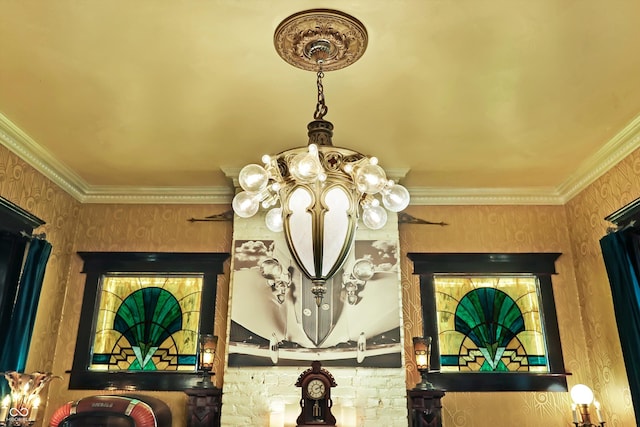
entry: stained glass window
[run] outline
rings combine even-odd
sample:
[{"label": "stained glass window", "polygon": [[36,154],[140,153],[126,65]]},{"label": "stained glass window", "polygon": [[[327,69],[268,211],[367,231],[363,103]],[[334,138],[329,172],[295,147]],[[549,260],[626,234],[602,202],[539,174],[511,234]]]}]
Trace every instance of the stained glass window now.
[{"label": "stained glass window", "polygon": [[195,386],[201,377],[197,372],[199,337],[203,334],[213,334],[218,276],[224,272],[223,264],[229,255],[225,253],[112,252],[77,252],[84,262],[82,272],[86,276],[75,351],[69,382],[69,389],[100,390],[104,389],[174,391],[182,390]]},{"label": "stained glass window", "polygon": [[552,276],[556,274],[555,263],[560,253],[409,253],[408,257],[414,262],[414,273],[420,275],[420,293],[423,324],[422,337],[432,337],[429,380],[436,388],[452,391],[568,391],[554,299],[554,287]]},{"label": "stained glass window", "polygon": [[483,277],[435,276],[434,281],[440,351],[440,363],[442,372],[470,371],[475,372],[548,372],[546,349],[539,305],[538,281],[536,276],[505,276]]},{"label": "stained glass window", "polygon": [[99,307],[96,319],[93,349],[89,369],[96,371],[124,370],[129,371],[195,371],[198,346],[198,335],[203,282],[202,275],[106,275],[102,278],[99,294]]}]

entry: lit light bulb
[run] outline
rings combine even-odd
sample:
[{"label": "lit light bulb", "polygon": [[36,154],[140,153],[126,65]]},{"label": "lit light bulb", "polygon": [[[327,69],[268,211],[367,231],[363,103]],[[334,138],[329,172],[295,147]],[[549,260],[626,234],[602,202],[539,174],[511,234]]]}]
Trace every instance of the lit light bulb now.
[{"label": "lit light bulb", "polygon": [[381,191],[387,183],[385,171],[381,167],[373,164],[369,164],[357,170],[355,180],[356,186],[360,192],[370,194],[375,194]]},{"label": "lit light bulb", "polygon": [[593,392],[588,386],[581,384],[577,384],[571,388],[570,395],[572,399],[575,403],[579,405],[583,404],[587,405],[591,404],[594,398]]},{"label": "lit light bulb", "polygon": [[363,209],[362,218],[363,222],[369,229],[376,230],[382,228],[386,224],[387,220],[387,212],[383,207],[371,205]]},{"label": "lit light bulb", "polygon": [[233,198],[232,205],[234,212],[241,217],[248,218],[256,214],[259,209],[259,203],[255,195],[244,191],[239,193]]},{"label": "lit light bulb", "polygon": [[265,218],[265,222],[269,230],[273,232],[279,232],[283,230],[283,226],[282,209],[280,208],[273,208],[267,212]]},{"label": "lit light bulb", "polygon": [[238,180],[240,185],[245,191],[254,192],[259,192],[266,188],[268,182],[269,176],[268,172],[261,166],[256,164],[249,164],[242,168],[239,174]]},{"label": "lit light bulb", "polygon": [[310,153],[298,153],[292,160],[290,166],[290,173],[295,179],[303,183],[308,183],[314,181],[322,170],[317,157]]},{"label": "lit light bulb", "polygon": [[408,190],[404,186],[400,185],[392,185],[388,190],[383,191],[383,195],[382,200],[385,207],[389,210],[393,212],[399,212],[405,209],[408,205],[410,200],[410,196]]}]

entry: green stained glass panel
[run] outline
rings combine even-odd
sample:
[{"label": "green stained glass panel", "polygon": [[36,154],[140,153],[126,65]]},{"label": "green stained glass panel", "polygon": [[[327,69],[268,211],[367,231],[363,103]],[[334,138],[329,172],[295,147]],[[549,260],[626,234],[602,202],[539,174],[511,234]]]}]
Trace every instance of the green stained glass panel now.
[{"label": "green stained glass panel", "polygon": [[539,285],[536,276],[491,277],[437,276],[434,279],[436,294],[436,304],[441,360],[441,371],[446,372],[474,371],[479,372],[549,372],[547,355],[540,312]]},{"label": "green stained glass panel", "polygon": [[105,275],[102,279],[99,294],[99,308],[95,323],[91,362],[89,369],[96,371],[195,371],[196,363],[198,336],[203,280],[203,275]]}]

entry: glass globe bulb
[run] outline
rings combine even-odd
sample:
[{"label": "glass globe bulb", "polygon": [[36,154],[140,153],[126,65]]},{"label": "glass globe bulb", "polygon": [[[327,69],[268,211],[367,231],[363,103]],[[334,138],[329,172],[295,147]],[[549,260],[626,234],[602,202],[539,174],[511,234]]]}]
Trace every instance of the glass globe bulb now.
[{"label": "glass globe bulb", "polygon": [[290,173],[296,180],[305,183],[313,182],[321,171],[321,167],[317,158],[317,157],[309,153],[300,153],[293,158],[290,165]]},{"label": "glass globe bulb", "polygon": [[357,260],[354,264],[353,269],[353,274],[357,280],[368,280],[372,278],[375,272],[375,267],[373,263],[368,259],[365,258]]},{"label": "glass globe bulb", "polygon": [[363,209],[362,218],[364,224],[370,229],[376,230],[382,228],[386,224],[387,220],[387,212],[383,207],[379,206],[370,206]]},{"label": "glass globe bulb", "polygon": [[254,215],[258,211],[259,207],[259,202],[253,193],[251,194],[245,191],[239,193],[233,198],[232,205],[234,212],[239,216],[244,218],[248,218]]},{"label": "glass globe bulb", "polygon": [[588,386],[581,384],[577,384],[571,388],[570,394],[573,401],[577,404],[584,404],[588,405],[592,403],[594,396],[593,392]]},{"label": "glass globe bulb", "polygon": [[369,164],[359,169],[356,173],[355,182],[358,189],[361,193],[375,194],[381,191],[387,183],[385,171],[380,166]]},{"label": "glass globe bulb", "polygon": [[399,212],[405,209],[408,205],[410,201],[410,196],[408,190],[404,186],[395,184],[387,190],[388,191],[383,192],[382,200],[385,207],[389,210],[393,212]]},{"label": "glass globe bulb", "polygon": [[241,187],[246,191],[256,193],[261,191],[267,186],[269,175],[267,171],[262,166],[255,164],[249,164],[242,168],[239,174],[238,180]]},{"label": "glass globe bulb", "polygon": [[268,229],[273,232],[280,232],[283,230],[283,226],[282,209],[280,208],[273,208],[267,212],[265,218],[265,222]]},{"label": "glass globe bulb", "polygon": [[267,258],[260,263],[260,273],[264,278],[272,280],[277,280],[282,276],[283,270],[282,266],[278,260],[274,258]]}]

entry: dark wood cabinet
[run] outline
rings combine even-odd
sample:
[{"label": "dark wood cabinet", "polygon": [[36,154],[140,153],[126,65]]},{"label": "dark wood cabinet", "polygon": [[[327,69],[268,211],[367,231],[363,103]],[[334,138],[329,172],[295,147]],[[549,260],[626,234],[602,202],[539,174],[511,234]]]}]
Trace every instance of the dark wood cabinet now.
[{"label": "dark wood cabinet", "polygon": [[445,396],[445,392],[441,390],[408,390],[409,427],[442,427],[442,408],[441,399]]},{"label": "dark wood cabinet", "polygon": [[222,390],[215,387],[192,387],[183,391],[188,395],[187,412],[187,427],[219,427],[220,423],[222,400]]}]

